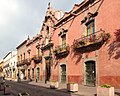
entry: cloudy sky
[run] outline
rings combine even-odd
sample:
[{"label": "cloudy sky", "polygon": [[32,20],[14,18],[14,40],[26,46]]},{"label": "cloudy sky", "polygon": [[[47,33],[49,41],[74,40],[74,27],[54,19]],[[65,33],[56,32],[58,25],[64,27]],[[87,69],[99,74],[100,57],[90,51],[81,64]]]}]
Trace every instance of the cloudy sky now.
[{"label": "cloudy sky", "polygon": [[24,40],[28,37],[28,34],[31,37],[35,36],[39,31],[41,28],[42,22],[44,18],[45,13],[47,8],[48,2],[51,2],[51,4],[53,7],[53,8],[57,10],[60,9],[64,11],[70,11],[75,3],[79,3],[84,0],[0,0],[0,58],[2,58],[10,51],[16,50],[16,47]]}]

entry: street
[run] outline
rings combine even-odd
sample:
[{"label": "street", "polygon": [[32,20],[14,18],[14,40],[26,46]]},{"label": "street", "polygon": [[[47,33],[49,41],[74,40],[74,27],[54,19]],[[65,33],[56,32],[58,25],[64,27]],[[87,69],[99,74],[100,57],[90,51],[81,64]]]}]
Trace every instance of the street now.
[{"label": "street", "polygon": [[53,89],[45,88],[41,86],[26,84],[28,83],[21,83],[23,82],[19,83],[12,81],[6,81],[6,84],[9,84],[11,86],[11,90],[14,95],[17,96],[18,96],[18,93],[23,92],[27,92],[31,95],[29,96],[49,96],[47,95],[52,96],[80,96],[78,95],[72,94],[68,92],[56,91],[58,90]]}]

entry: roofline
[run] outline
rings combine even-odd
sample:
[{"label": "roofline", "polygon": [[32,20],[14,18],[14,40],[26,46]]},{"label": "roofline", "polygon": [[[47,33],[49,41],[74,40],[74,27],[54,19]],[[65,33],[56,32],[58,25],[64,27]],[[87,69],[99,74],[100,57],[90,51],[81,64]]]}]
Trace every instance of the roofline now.
[{"label": "roofline", "polygon": [[2,58],[4,59],[11,53],[13,53],[11,51],[9,52],[5,55],[6,56]]},{"label": "roofline", "polygon": [[[69,14],[69,15],[65,17],[64,18],[65,14],[64,15],[55,25],[55,27],[56,27],[62,24],[62,21],[63,23],[66,19],[67,20],[73,16],[75,16],[79,11],[80,13],[80,9],[90,1],[86,0],[83,1],[79,4],[74,4],[75,7],[76,5],[80,6],[75,10],[74,11],[74,7],[73,7],[71,11],[67,12],[64,13]],[[71,14],[71,12],[72,12],[72,13]]]},{"label": "roofline", "polygon": [[18,49],[28,41],[26,40],[24,41],[19,45],[15,48]]}]

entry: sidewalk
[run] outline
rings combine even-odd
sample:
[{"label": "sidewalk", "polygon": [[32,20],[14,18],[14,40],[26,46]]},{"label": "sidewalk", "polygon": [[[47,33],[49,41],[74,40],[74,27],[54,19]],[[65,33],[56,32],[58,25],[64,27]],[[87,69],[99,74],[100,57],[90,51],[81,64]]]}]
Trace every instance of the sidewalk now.
[{"label": "sidewalk", "polygon": [[[96,87],[91,87],[80,85],[79,86],[78,92],[70,93],[73,94],[74,94],[78,96],[98,96],[96,95],[97,91],[96,93]],[[50,82],[46,82],[48,83],[46,85],[45,82],[41,81],[36,82],[34,81],[30,81],[22,80],[21,83],[29,84],[39,86],[41,86],[49,89],[50,87]],[[68,93],[66,84],[61,83],[60,82],[59,87],[60,88],[56,89],[55,90],[64,92]],[[115,96],[120,96],[120,89],[115,89]],[[17,81],[11,80],[15,82]],[[1,94],[0,96],[2,96]],[[4,96],[4,95],[3,94],[3,96]],[[10,94],[10,96],[11,96],[11,95]]]},{"label": "sidewalk", "polygon": [[[96,92],[96,87],[91,87],[79,85],[79,90],[80,91],[76,92],[70,94],[75,94],[81,96],[95,96]],[[34,85],[41,86],[46,88],[50,88],[50,81],[49,83],[48,81],[46,85],[43,81],[38,81],[37,83],[34,81],[30,82],[27,82],[29,84]],[[57,91],[68,92],[67,89],[67,88],[66,84],[61,83],[60,82],[59,87],[60,88],[56,89]],[[25,81],[21,81],[24,83],[26,83]]]},{"label": "sidewalk", "polygon": [[[98,96],[96,95],[97,91],[96,93],[96,87],[91,87],[80,85],[79,86],[78,92],[72,93],[70,94],[75,94],[81,96]],[[37,82],[33,81],[31,82],[27,82],[28,84],[40,86],[47,88],[50,88],[50,81],[49,83],[48,81],[46,85],[43,81],[39,81]],[[66,84],[61,83],[60,82],[59,87],[60,88],[56,89],[57,91],[68,92],[67,89],[67,88]],[[120,96],[120,89],[115,89],[115,96]],[[26,81],[23,81],[21,82],[26,83]]]}]

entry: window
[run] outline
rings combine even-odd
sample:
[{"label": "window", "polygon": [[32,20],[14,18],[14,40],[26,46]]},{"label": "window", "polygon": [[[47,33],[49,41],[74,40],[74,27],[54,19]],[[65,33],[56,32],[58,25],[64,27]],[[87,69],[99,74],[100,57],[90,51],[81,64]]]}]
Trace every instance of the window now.
[{"label": "window", "polygon": [[40,68],[37,68],[37,80],[41,79],[40,78]]},{"label": "window", "polygon": [[28,79],[30,79],[30,69],[28,69]]},{"label": "window", "polygon": [[32,50],[28,49],[27,53],[28,51],[28,57],[30,60],[30,51]]},{"label": "window", "polygon": [[66,34],[62,36],[61,35],[62,45],[66,44]]},{"label": "window", "polygon": [[47,45],[49,43],[48,36],[49,35],[46,35],[45,39],[44,43],[45,41],[45,45]]},{"label": "window", "polygon": [[22,60],[22,53],[21,55],[21,62]]},{"label": "window", "polygon": [[32,77],[34,80],[34,67],[32,70]]},{"label": "window", "polygon": [[18,62],[19,60],[19,55],[18,57]]},{"label": "window", "polygon": [[24,54],[24,61],[25,59],[25,52]]},{"label": "window", "polygon": [[95,28],[94,21],[93,21],[86,25],[87,27],[87,36],[91,34],[94,34],[95,30]]},{"label": "window", "polygon": [[95,31],[95,27],[94,20],[91,21],[90,21],[86,24],[87,30],[87,35],[86,33],[87,37],[87,42],[93,42],[94,41],[93,37],[96,37],[94,35]]},{"label": "window", "polygon": [[14,62],[14,67],[15,65],[15,60]]},{"label": "window", "polygon": [[47,31],[47,35],[49,35],[49,27],[47,25],[46,29]]}]

